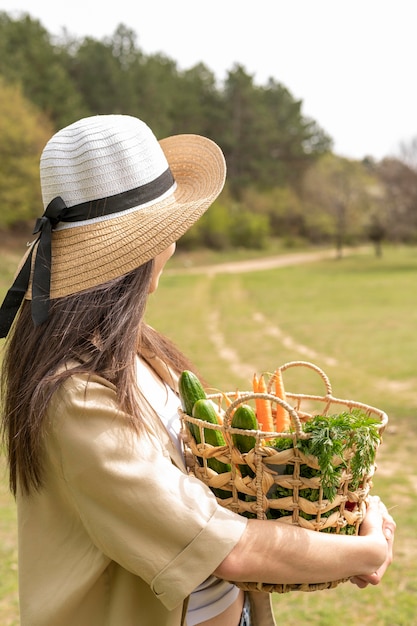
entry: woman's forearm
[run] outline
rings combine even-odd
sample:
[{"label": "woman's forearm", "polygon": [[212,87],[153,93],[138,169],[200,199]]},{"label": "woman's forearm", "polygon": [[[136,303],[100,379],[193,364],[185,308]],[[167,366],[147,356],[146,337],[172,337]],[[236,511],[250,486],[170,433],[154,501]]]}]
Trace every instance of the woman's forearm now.
[{"label": "woman's forearm", "polygon": [[278,523],[249,520],[247,528],[240,541],[215,572],[220,577],[237,581],[260,581],[279,584],[306,583],[324,582],[346,578],[353,576],[370,574],[378,569],[384,561],[384,539],[381,533],[381,538],[353,537],[320,533]]},{"label": "woman's forearm", "polygon": [[[358,576],[367,577],[378,571],[392,556],[392,542],[388,542],[384,532],[384,514],[379,508],[384,506],[377,499],[371,503],[361,529],[361,536],[340,535],[311,531],[298,527],[270,521],[249,520],[245,531],[240,540],[216,570],[215,575],[230,580],[252,582],[264,582],[279,584],[314,583],[325,582]],[[394,533],[395,523],[390,521]]]}]

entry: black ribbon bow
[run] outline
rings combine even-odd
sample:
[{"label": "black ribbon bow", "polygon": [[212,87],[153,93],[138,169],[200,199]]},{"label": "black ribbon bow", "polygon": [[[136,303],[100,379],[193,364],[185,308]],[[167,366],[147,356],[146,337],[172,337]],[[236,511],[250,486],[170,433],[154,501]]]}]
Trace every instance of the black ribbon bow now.
[{"label": "black ribbon bow", "polygon": [[51,257],[51,236],[52,230],[65,216],[66,205],[62,198],[57,196],[48,204],[42,217],[37,219],[33,234],[39,234],[38,239],[32,244],[32,248],[14,282],[7,293],[0,309],[0,338],[6,337],[24,298],[29,285],[31,270],[33,251],[36,243],[39,243],[36,256],[32,281],[32,302],[31,307],[32,319],[35,326],[39,326],[47,319],[50,305]]}]

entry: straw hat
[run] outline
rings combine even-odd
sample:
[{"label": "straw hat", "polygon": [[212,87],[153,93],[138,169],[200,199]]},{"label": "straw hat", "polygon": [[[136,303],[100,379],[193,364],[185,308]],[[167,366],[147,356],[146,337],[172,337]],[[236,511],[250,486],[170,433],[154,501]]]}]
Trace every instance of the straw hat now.
[{"label": "straw hat", "polygon": [[[40,163],[41,188],[45,211],[33,231],[41,234],[28,253],[20,273],[20,286],[13,285],[11,299],[16,306],[17,292],[28,299],[34,298],[44,310],[49,298],[58,298],[90,288],[127,273],[151,259],[181,237],[200,217],[218,196],[224,185],[226,169],[224,157],[219,147],[208,138],[189,134],[172,136],[158,142],[151,130],[142,120],[126,115],[100,115],[82,119],[57,132],[45,146]],[[33,315],[35,323],[43,323],[45,312]],[[5,300],[0,313],[1,318],[7,305]],[[30,255],[32,268],[27,268]]]}]

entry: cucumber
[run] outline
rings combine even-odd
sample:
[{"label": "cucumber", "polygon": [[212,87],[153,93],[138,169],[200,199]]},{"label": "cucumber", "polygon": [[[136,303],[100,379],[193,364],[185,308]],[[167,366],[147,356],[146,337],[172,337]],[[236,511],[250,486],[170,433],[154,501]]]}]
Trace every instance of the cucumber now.
[{"label": "cucumber", "polygon": [[[249,430],[258,430],[259,428],[258,422],[254,410],[248,405],[242,404],[237,407],[234,413],[231,423],[231,427]],[[256,443],[256,439],[254,436],[246,435],[232,434],[232,440],[234,444],[241,453],[246,453],[253,449]],[[254,477],[255,475],[253,471],[249,466],[241,464],[239,466],[242,476],[242,477],[249,476]]]},{"label": "cucumber", "polygon": [[[211,400],[207,399],[200,399],[195,402],[192,413],[195,418],[214,424],[218,424],[218,420],[216,410]],[[225,446],[225,440],[221,431],[212,429],[204,428],[204,436],[205,442],[216,447]],[[215,458],[207,459],[207,465],[218,474],[224,473],[231,470],[230,465],[222,462]],[[227,498],[231,496],[230,492],[216,488],[211,489],[219,498]],[[200,431],[198,427],[195,427],[196,431],[196,442],[201,443]]]},{"label": "cucumber", "polygon": [[[216,410],[211,400],[207,399],[199,399],[194,405],[192,413],[192,416],[203,421],[213,424],[219,424]],[[221,431],[212,429],[204,428],[204,436],[206,443],[217,447],[225,445],[225,440]],[[198,428],[198,439],[197,443],[201,443],[200,432]]]},{"label": "cucumber", "polygon": [[[259,427],[255,413],[249,405],[242,404],[237,407],[232,417],[231,426],[234,428],[238,428],[248,430],[258,430]],[[245,453],[250,451],[255,446],[256,440],[254,436],[234,434],[232,436],[233,442],[240,452]]]},{"label": "cucumber", "polygon": [[[195,403],[200,399],[206,399],[206,393],[198,377],[192,372],[188,370],[184,370],[179,377],[179,395],[183,411],[188,415],[192,417],[192,411]],[[199,436],[198,429],[193,423],[188,423],[188,427],[192,435],[197,442],[197,443],[201,443],[197,440],[198,434]]]},{"label": "cucumber", "polygon": [[206,399],[206,393],[198,377],[192,372],[188,370],[184,370],[179,377],[179,393],[182,409],[188,415],[192,416],[192,412],[195,402],[200,399]]}]

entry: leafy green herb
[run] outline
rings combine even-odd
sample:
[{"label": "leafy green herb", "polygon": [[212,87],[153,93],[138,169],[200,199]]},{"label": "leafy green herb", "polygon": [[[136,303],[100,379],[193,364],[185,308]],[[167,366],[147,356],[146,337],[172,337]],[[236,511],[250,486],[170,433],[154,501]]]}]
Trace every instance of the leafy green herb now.
[{"label": "leafy green herb", "polygon": [[[340,477],[342,470],[349,464],[352,475],[351,485],[353,489],[357,489],[364,474],[369,472],[374,462],[377,448],[380,438],[378,427],[379,422],[367,415],[359,409],[353,409],[352,411],[330,416],[315,416],[305,423],[303,430],[311,436],[307,439],[298,441],[297,447],[306,454],[314,455],[317,459],[320,469],[324,496],[331,501],[335,498]],[[332,464],[336,455],[342,462],[338,465]],[[346,457],[351,455],[350,462]]]},{"label": "leafy green herb", "polygon": [[[380,439],[379,426],[380,422],[359,409],[355,409],[336,415],[320,415],[311,417],[303,426],[303,431],[309,434],[309,439],[300,439],[295,443],[293,437],[279,437],[269,444],[278,451],[290,449],[295,446],[305,454],[314,456],[320,468],[311,467],[308,463],[301,463],[299,469],[300,477],[307,478],[319,477],[324,497],[331,502],[335,499],[343,470],[347,467],[351,476],[349,488],[354,491],[360,487],[364,477],[372,469]],[[293,490],[275,483],[266,494],[268,500],[280,499],[293,496]],[[300,487],[300,496],[312,502],[318,502],[320,495],[319,488]],[[275,519],[291,515],[291,510],[276,508],[269,508],[266,513],[267,518]],[[347,524],[337,530],[341,534],[357,534],[356,525]],[[289,462],[280,476],[293,476],[294,464]],[[298,510],[298,515],[308,520],[317,520],[317,515]],[[333,510],[320,512],[320,517],[325,518],[331,515]],[[322,532],[334,532],[334,526],[322,529]],[[246,513],[246,517],[256,517],[252,513]],[[247,495],[245,499],[254,499]],[[335,464],[335,457],[339,458]]]}]

